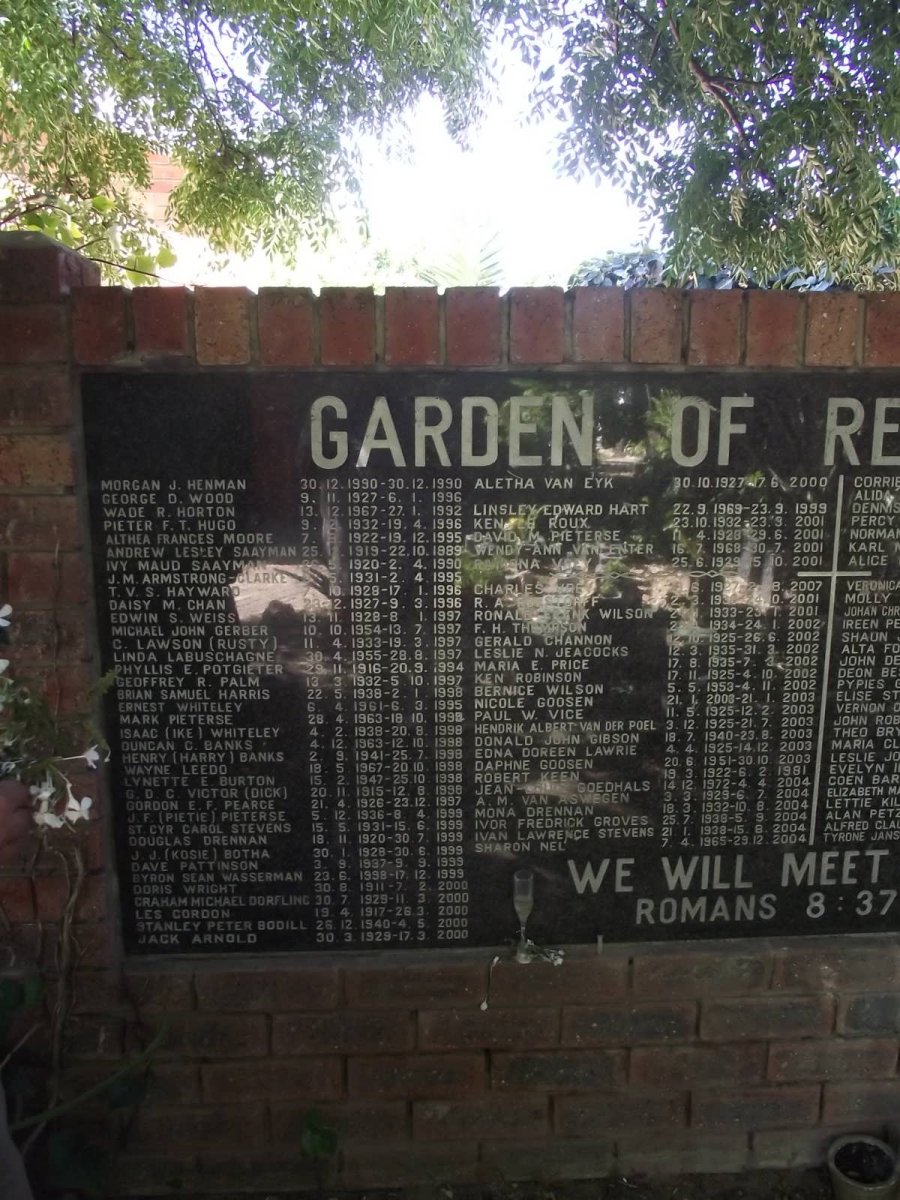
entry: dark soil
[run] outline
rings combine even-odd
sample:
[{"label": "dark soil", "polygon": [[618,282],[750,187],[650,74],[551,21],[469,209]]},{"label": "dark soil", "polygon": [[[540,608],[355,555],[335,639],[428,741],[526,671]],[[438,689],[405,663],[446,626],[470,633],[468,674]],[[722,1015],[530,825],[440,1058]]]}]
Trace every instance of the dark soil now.
[{"label": "dark soil", "polygon": [[797,1170],[757,1171],[735,1174],[712,1174],[650,1177],[640,1176],[622,1176],[591,1180],[483,1186],[427,1186],[393,1189],[342,1192],[326,1189],[318,1195],[314,1192],[238,1194],[230,1193],[181,1195],[179,1200],[834,1200],[826,1168]]},{"label": "dark soil", "polygon": [[840,1149],[834,1159],[835,1166],[850,1179],[863,1184],[875,1184],[887,1182],[891,1177],[895,1167],[894,1158],[876,1145],[861,1141],[848,1143]]}]

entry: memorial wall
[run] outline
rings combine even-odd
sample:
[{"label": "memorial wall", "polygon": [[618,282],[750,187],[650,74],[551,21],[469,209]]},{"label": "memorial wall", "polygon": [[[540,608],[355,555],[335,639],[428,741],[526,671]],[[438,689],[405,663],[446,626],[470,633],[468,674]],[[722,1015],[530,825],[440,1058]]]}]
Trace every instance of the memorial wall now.
[{"label": "memorial wall", "polygon": [[[85,872],[67,878],[51,845],[28,877],[0,871],[5,975],[20,980],[23,963],[48,966],[55,1001],[61,929],[72,931],[74,985],[61,1095],[77,1095],[122,1068],[165,1027],[138,1113],[92,1113],[90,1134],[115,1152],[115,1194],[280,1194],[328,1184],[356,1190],[779,1167],[819,1162],[836,1133],[881,1132],[900,1101],[900,938],[895,917],[899,686],[895,480],[900,469],[900,296],[607,289],[388,289],[383,298],[363,289],[118,288],[96,286],[96,266],[36,235],[0,235],[0,604],[14,609],[1,651],[16,677],[34,681],[63,716],[87,712],[100,669],[115,668],[117,685],[105,698],[111,758],[100,772],[72,772],[77,796],[93,796],[90,819],[63,833]],[[524,871],[534,897],[526,932],[540,946],[567,946],[562,963],[516,961],[515,875]],[[311,1105],[338,1137],[328,1165],[301,1155]]]},{"label": "memorial wall", "polygon": [[144,954],[498,946],[516,935],[512,876],[531,872],[534,901],[527,932],[541,944],[896,930],[900,916],[896,843],[900,833],[900,574],[897,548],[900,388],[870,374],[615,372],[594,368],[552,373],[487,372],[93,373],[83,379],[83,419],[102,667],[117,672],[107,711],[126,950]]}]

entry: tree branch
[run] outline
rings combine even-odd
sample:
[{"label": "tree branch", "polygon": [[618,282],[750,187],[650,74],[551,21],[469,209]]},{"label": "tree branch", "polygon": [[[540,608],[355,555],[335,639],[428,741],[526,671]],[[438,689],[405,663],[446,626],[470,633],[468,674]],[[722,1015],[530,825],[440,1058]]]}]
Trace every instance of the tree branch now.
[{"label": "tree branch", "polygon": [[276,116],[281,116],[278,108],[269,102],[254,89],[246,79],[235,70],[222,50],[214,33],[205,20],[200,19],[199,23],[209,38],[212,45],[232,77],[251,97]]},{"label": "tree branch", "polygon": [[716,79],[707,72],[693,56],[685,53],[677,23],[668,8],[667,0],[660,0],[662,10],[667,15],[669,27],[676,45],[685,57],[689,71],[697,80],[703,93],[709,96],[725,112],[737,134],[743,149],[749,149],[749,142],[741,121],[732,103],[727,94],[727,90],[716,84]]}]

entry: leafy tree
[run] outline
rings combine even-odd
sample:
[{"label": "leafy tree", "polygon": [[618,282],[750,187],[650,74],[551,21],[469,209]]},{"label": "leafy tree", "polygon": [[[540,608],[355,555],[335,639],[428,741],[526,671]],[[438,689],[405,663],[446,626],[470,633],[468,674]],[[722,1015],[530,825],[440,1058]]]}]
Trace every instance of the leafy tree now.
[{"label": "leafy tree", "polygon": [[555,26],[561,45],[560,59],[547,65],[536,93],[537,105],[561,110],[565,125],[563,163],[575,175],[600,169],[624,182],[633,200],[661,218],[668,269],[677,277],[727,264],[768,278],[789,264],[808,276],[824,270],[846,282],[896,286],[896,276],[875,276],[876,267],[900,262],[900,16],[894,0],[627,0],[534,0],[531,21],[520,28],[520,36],[539,65],[548,25]]},{"label": "leafy tree", "polygon": [[36,227],[95,254],[144,270],[159,259],[147,250],[148,225],[135,199],[149,184],[147,152],[168,152],[187,172],[171,198],[178,227],[207,238],[215,248],[245,251],[258,244],[289,254],[300,236],[322,227],[328,195],[352,182],[352,155],[345,136],[353,126],[376,127],[426,91],[442,97],[451,129],[463,128],[477,104],[487,23],[470,0],[89,0],[0,0],[0,228]]}]

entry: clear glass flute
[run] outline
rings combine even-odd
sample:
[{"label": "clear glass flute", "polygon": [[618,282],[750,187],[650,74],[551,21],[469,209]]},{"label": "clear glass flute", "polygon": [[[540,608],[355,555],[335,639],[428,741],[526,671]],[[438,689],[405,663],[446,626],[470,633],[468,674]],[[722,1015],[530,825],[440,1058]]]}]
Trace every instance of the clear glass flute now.
[{"label": "clear glass flute", "polygon": [[532,871],[525,869],[515,871],[513,879],[513,905],[520,924],[519,941],[516,953],[516,959],[520,962],[530,961],[530,957],[526,935],[526,923],[533,909],[534,895],[534,877]]}]

